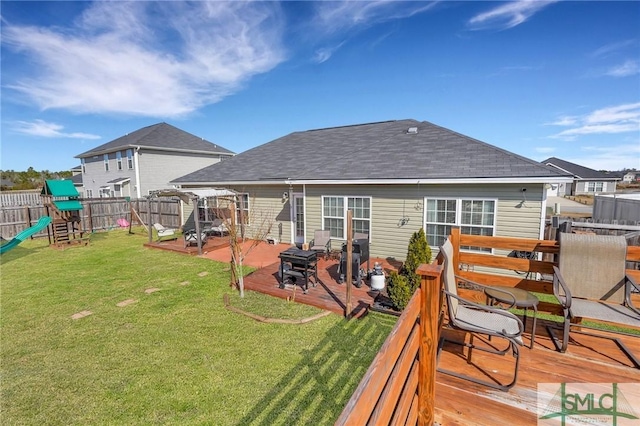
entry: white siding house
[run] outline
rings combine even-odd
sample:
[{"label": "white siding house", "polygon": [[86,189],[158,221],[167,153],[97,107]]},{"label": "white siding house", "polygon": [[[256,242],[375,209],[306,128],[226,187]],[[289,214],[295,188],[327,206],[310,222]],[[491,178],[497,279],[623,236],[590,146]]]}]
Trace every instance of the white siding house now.
[{"label": "white siding house", "polygon": [[186,174],[219,162],[234,155],[232,151],[165,123],[160,123],[143,128],[85,152],[75,157],[81,160],[82,175],[85,197],[89,198],[110,197],[125,197],[138,198],[148,195],[150,191],[171,188],[170,181]]},{"label": "white siding house", "polygon": [[411,234],[424,227],[430,245],[437,247],[449,233],[451,226],[459,226],[463,232],[488,235],[541,238],[546,210],[546,185],[572,182],[571,176],[536,162],[430,123],[411,120],[398,120],[293,133],[242,153],[229,160],[175,179],[172,183],[185,188],[222,187],[248,194],[250,210],[271,216],[271,236],[285,243],[299,243],[311,241],[315,230],[329,230],[337,250],[346,238],[346,210],[353,210],[353,229],[358,232],[369,232],[371,256],[404,259]]}]

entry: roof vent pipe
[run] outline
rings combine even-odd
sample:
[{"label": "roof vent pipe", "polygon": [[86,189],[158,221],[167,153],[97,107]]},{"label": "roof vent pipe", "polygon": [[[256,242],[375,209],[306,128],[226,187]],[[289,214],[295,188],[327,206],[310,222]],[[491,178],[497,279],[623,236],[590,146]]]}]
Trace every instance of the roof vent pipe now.
[{"label": "roof vent pipe", "polygon": [[408,127],[407,133],[410,134],[417,134],[418,132],[418,128],[416,127],[410,127],[409,129]]}]

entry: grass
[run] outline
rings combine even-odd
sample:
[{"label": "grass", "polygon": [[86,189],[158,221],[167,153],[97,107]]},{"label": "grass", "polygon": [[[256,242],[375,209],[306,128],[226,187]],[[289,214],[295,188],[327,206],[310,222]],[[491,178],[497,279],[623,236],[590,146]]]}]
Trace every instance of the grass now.
[{"label": "grass", "polygon": [[[2,285],[0,291],[1,418],[4,425],[107,424],[318,425],[334,423],[396,320],[374,312],[361,320],[346,321],[335,314],[304,325],[263,324],[224,309],[223,293],[232,293],[231,303],[245,310],[272,317],[301,318],[320,312],[316,309],[250,292],[241,300],[229,287],[228,265],[204,259],[144,248],[145,232],[129,235],[125,230],[94,234],[90,245],[61,251],[49,248],[46,240],[27,241],[1,257]],[[70,316],[85,309],[93,314],[74,321]],[[131,298],[137,302],[120,308],[115,304]],[[143,290],[154,287],[161,290],[148,294]]]}]

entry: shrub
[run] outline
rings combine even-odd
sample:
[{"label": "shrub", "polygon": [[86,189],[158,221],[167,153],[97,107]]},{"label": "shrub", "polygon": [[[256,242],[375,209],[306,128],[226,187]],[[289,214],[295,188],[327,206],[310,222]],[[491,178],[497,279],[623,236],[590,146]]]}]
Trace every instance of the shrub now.
[{"label": "shrub", "polygon": [[413,234],[409,242],[406,259],[401,270],[401,274],[405,276],[407,279],[411,294],[413,294],[420,285],[420,276],[414,272],[422,263],[431,263],[431,250],[426,238],[426,235],[423,228],[421,228]]},{"label": "shrub", "polygon": [[394,308],[401,311],[406,307],[412,295],[407,278],[395,271],[391,271],[387,279],[387,293],[393,304]]}]

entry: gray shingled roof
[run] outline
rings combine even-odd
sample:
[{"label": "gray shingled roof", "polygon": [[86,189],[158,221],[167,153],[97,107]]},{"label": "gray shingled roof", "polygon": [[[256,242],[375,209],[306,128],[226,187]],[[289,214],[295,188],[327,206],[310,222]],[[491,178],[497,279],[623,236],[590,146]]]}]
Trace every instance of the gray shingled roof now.
[{"label": "gray shingled roof", "polygon": [[541,162],[544,164],[550,165],[573,174],[576,178],[591,180],[595,179],[604,180],[621,180],[616,174],[610,174],[592,169],[554,157],[548,159]]},{"label": "gray shingled roof", "polygon": [[[484,178],[560,177],[567,175],[537,162],[430,123],[413,120],[399,120],[383,122],[296,132],[244,152],[224,161],[176,179],[172,183],[210,183],[292,180],[368,180]],[[407,131],[414,126],[418,133],[412,134]]]},{"label": "gray shingled roof", "polygon": [[81,158],[135,147],[152,148],[182,152],[186,151],[208,153],[234,155],[232,151],[203,139],[166,123],[161,123],[145,127],[92,149],[76,156],[76,158]]}]

